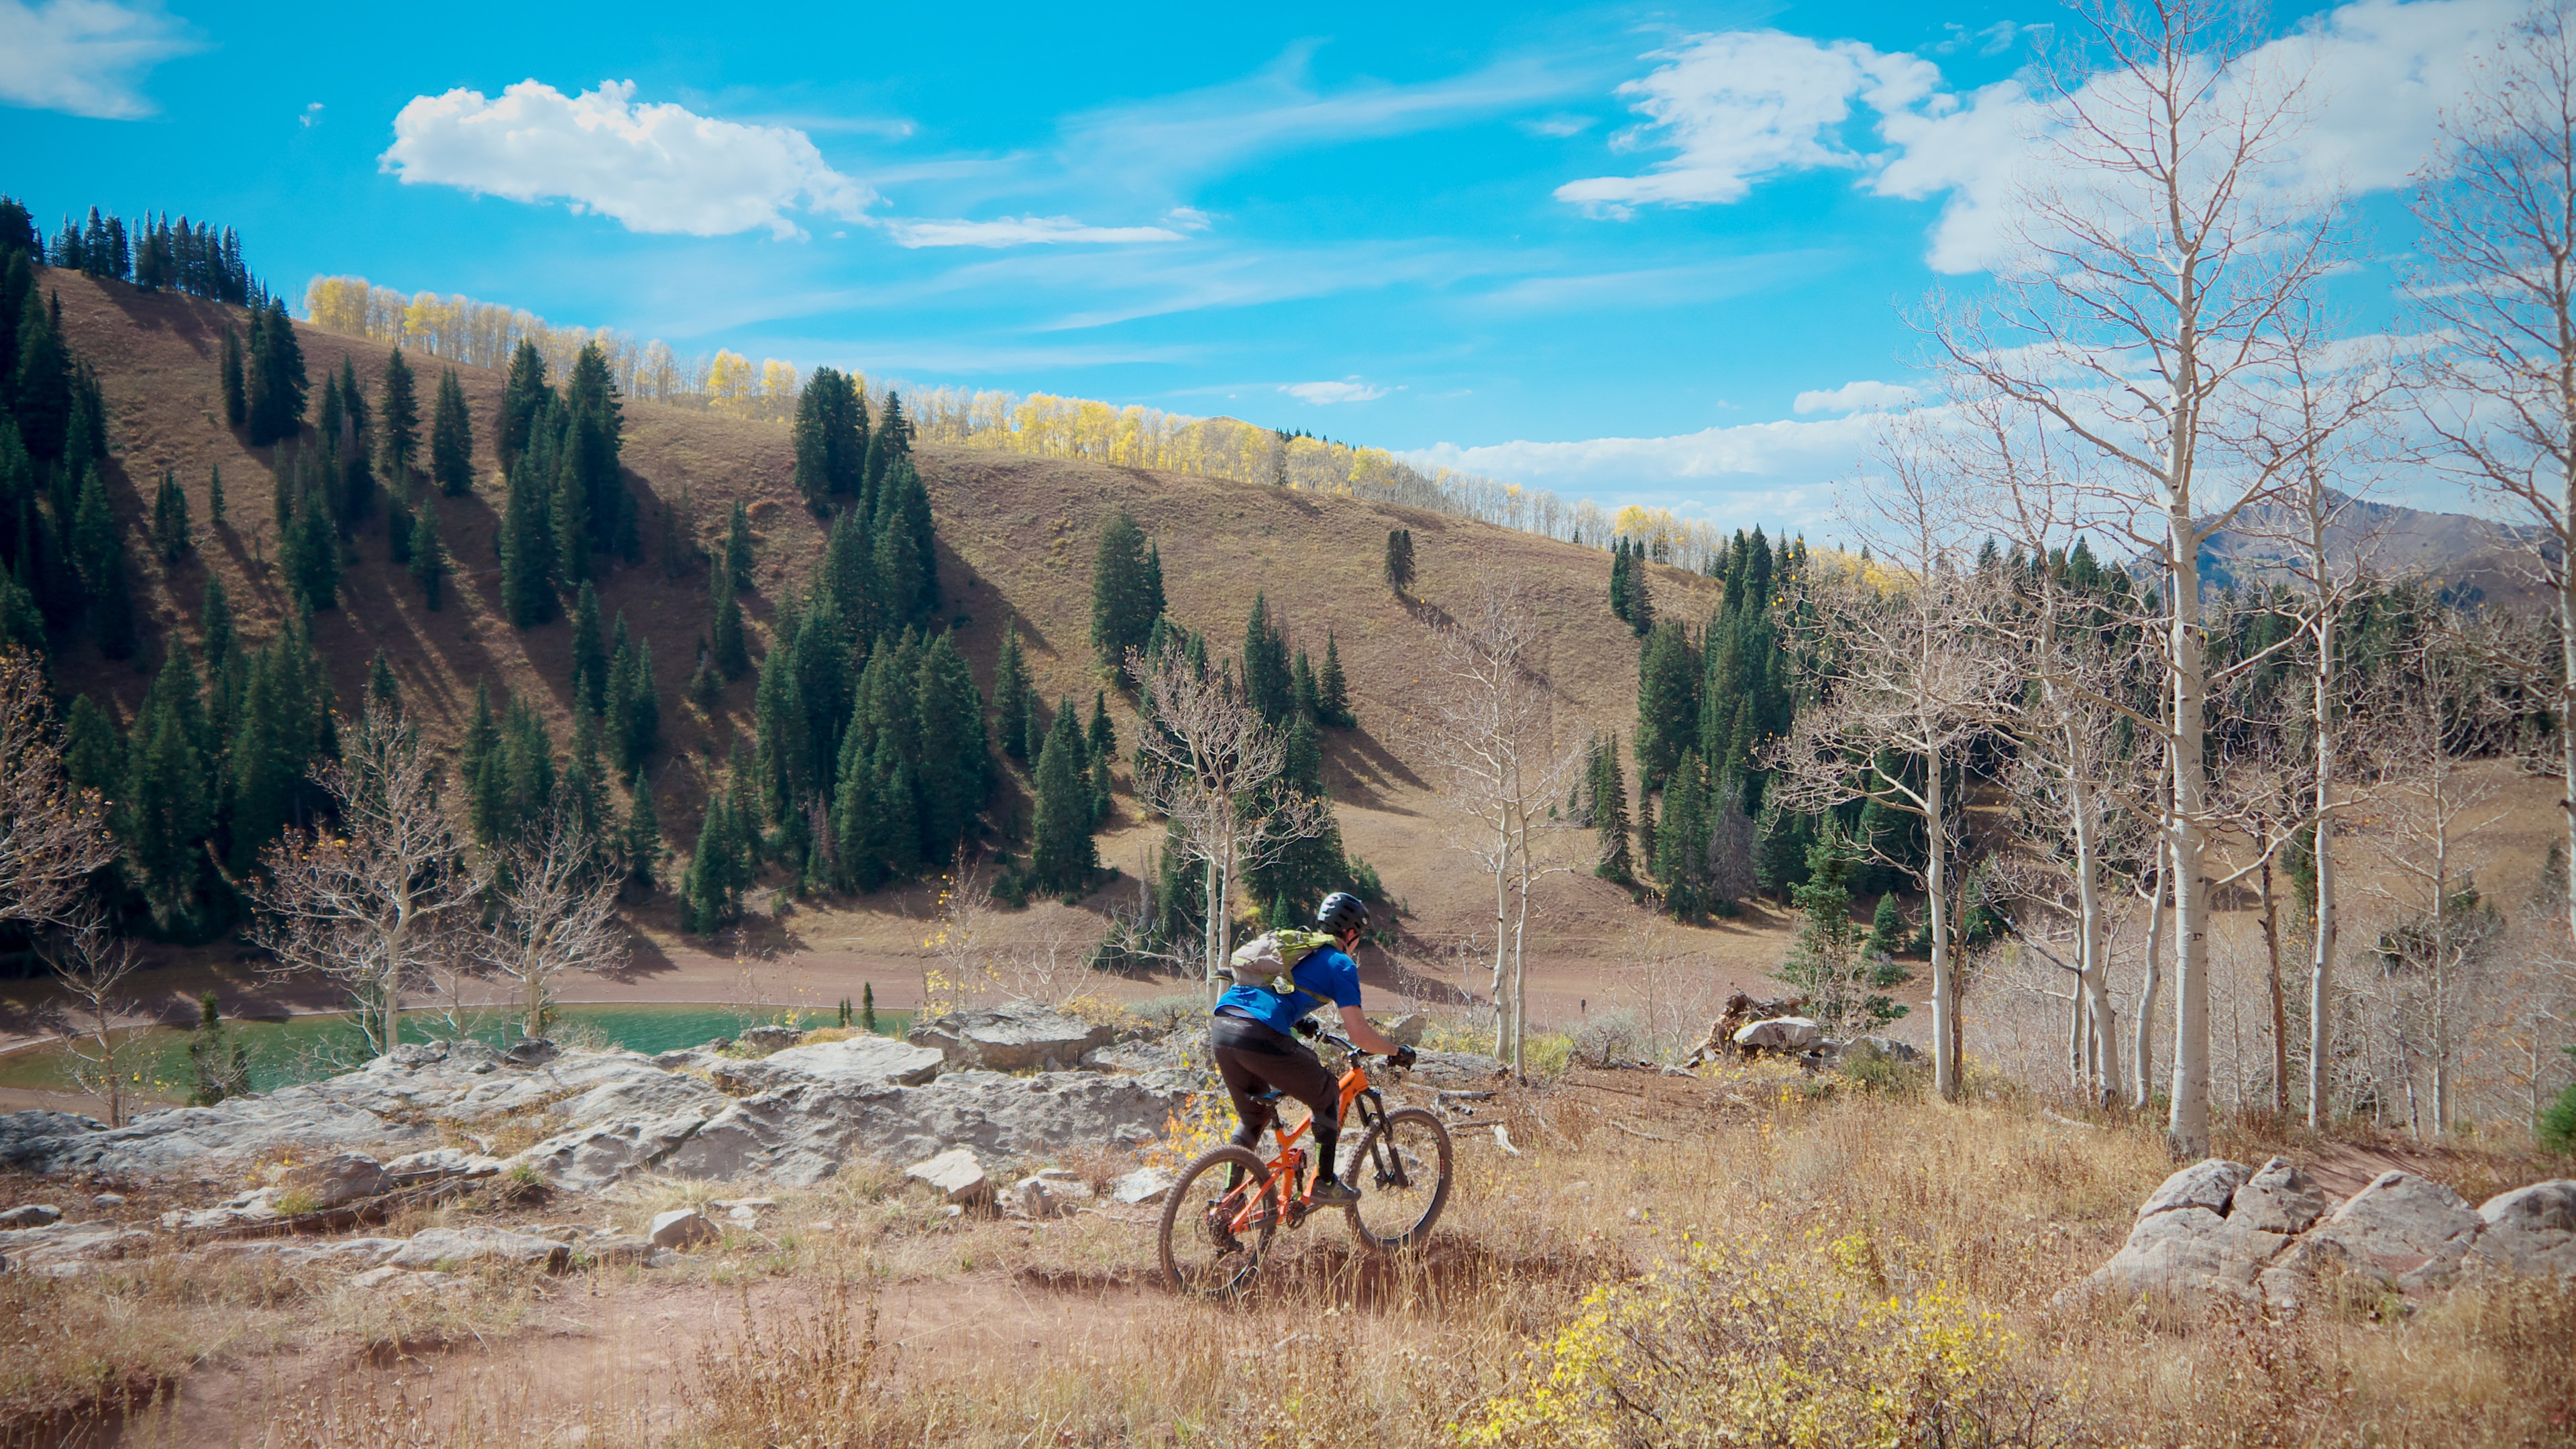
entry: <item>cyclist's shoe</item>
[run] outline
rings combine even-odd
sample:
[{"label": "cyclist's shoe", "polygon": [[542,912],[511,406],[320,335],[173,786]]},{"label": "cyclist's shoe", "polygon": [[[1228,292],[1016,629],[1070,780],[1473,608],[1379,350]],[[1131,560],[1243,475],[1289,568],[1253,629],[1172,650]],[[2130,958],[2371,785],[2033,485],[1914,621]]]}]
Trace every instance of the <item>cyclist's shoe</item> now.
[{"label": "cyclist's shoe", "polygon": [[1346,1206],[1359,1202],[1362,1195],[1359,1189],[1345,1183],[1337,1177],[1317,1177],[1309,1195],[1309,1201],[1316,1207]]}]

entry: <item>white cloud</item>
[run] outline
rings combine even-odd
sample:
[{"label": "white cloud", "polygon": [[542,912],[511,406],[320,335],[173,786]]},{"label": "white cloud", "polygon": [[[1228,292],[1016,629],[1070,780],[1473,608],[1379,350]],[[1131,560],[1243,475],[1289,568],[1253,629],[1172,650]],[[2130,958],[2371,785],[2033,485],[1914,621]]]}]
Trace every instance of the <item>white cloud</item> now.
[{"label": "white cloud", "polygon": [[1590,129],[1598,122],[1596,117],[1561,113],[1522,122],[1519,127],[1528,134],[1557,138],[1571,137]]},{"label": "white cloud", "polygon": [[1521,441],[1464,447],[1446,442],[1405,455],[1414,462],[1470,471],[1563,490],[1590,493],[1623,487],[1668,487],[1735,478],[1760,478],[1819,485],[1847,470],[1858,459],[1878,422],[1865,416],[1815,422],[1778,421],[1715,427],[1687,435],[1641,438],[1611,437],[1559,442]]},{"label": "white cloud", "polygon": [[1033,244],[1125,244],[1184,240],[1183,233],[1163,226],[1105,227],[1092,226],[1070,217],[1029,216],[988,221],[942,220],[893,221],[886,225],[896,243],[907,248],[961,247],[1002,247]]},{"label": "white cloud", "polygon": [[324,103],[316,101],[308,104],[299,117],[300,126],[310,128],[319,124],[326,108]]},{"label": "white cloud", "polygon": [[765,226],[780,239],[801,235],[788,210],[860,220],[874,193],[831,167],[804,132],[784,127],[748,125],[704,117],[670,103],[636,104],[633,82],[603,82],[598,89],[570,97],[531,78],[507,88],[498,101],[464,88],[411,100],[395,118],[395,143],[378,160],[407,184],[437,184],[529,202],[563,199],[577,211],[597,211],[639,232],[723,236]]},{"label": "white cloud", "polygon": [[[1854,169],[1874,195],[1944,202],[1926,251],[1934,269],[1955,274],[1985,269],[2008,254],[2017,192],[2045,180],[2049,108],[2016,78],[1962,93],[1944,87],[1930,62],[1848,41],[1823,42],[1767,31],[1703,35],[1649,58],[1663,63],[1621,89],[1645,120],[1625,136],[1631,144],[1678,152],[1640,176],[1593,178],[1559,187],[1557,197],[1615,213],[1643,204],[1731,203],[1767,176],[1814,169]],[[2258,84],[2252,77],[2306,72],[2305,124],[2293,163],[2270,183],[2284,188],[2383,190],[2405,184],[2434,154],[2440,111],[2458,100],[2475,56],[2520,13],[2520,0],[2352,0],[2259,49],[2242,63],[2231,84]],[[1954,34],[1932,50],[1994,53],[2018,37],[2002,25]],[[1848,136],[1855,106],[1874,111],[1877,147],[1864,152]]]},{"label": "white cloud", "polygon": [[152,115],[156,107],[139,90],[143,73],[159,61],[202,48],[184,24],[149,4],[123,5],[107,0],[0,0],[0,103],[105,119],[129,119]]},{"label": "white cloud", "polygon": [[1370,401],[1385,396],[1388,390],[1382,386],[1367,383],[1354,376],[1340,381],[1315,381],[1283,386],[1278,390],[1309,404],[1320,405]]},{"label": "white cloud", "polygon": [[1937,89],[1940,74],[1932,64],[1903,53],[1885,54],[1855,40],[1823,43],[1773,30],[1695,36],[1684,46],[1656,53],[1665,63],[1647,76],[1618,88],[1648,120],[1626,136],[1628,144],[1675,148],[1679,154],[1639,175],[1582,179],[1558,187],[1557,198],[1615,212],[1641,204],[1725,203],[1741,199],[1758,179],[1784,171],[1865,165],[1840,135],[1857,99],[1884,113],[1911,105]]},{"label": "white cloud", "polygon": [[1847,412],[1902,407],[1919,400],[1921,393],[1913,387],[1870,380],[1857,380],[1831,390],[1811,390],[1798,393],[1793,402],[1793,411],[1801,415],[1817,412]]}]

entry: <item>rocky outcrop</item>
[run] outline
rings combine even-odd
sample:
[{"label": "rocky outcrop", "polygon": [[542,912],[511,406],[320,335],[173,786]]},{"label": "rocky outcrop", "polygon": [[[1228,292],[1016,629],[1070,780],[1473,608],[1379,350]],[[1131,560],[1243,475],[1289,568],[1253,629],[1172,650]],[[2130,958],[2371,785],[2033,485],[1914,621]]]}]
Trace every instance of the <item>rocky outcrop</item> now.
[{"label": "rocky outcrop", "polygon": [[155,1235],[109,1222],[55,1222],[48,1225],[0,1232],[0,1269],[56,1276],[76,1274],[98,1264],[147,1253],[155,1242]]},{"label": "rocky outcrop", "polygon": [[1765,1052],[1792,1054],[1813,1049],[1823,1040],[1823,1033],[1816,1022],[1805,1017],[1783,1016],[1748,1023],[1734,1032],[1731,1041],[1738,1054],[1757,1055]]},{"label": "rocky outcrop", "polygon": [[1121,1034],[1114,1025],[1090,1022],[1036,1002],[1016,1002],[997,1007],[943,1015],[917,1023],[907,1032],[907,1042],[940,1050],[949,1066],[1005,1072],[1070,1070],[1081,1066],[1085,1053],[1114,1043]]},{"label": "rocky outcrop", "polygon": [[2414,1296],[2438,1291],[2477,1271],[2552,1276],[2576,1283],[2576,1181],[2554,1180],[2503,1193],[2476,1210],[2448,1187],[2402,1171],[2387,1172],[2329,1213],[2327,1195],[2284,1158],[2274,1157],[2258,1171],[2215,1158],[2178,1170],[2147,1199],[2125,1244],[2090,1280],[2095,1287],[2184,1298],[2211,1297],[2244,1307],[2294,1308],[2312,1297],[2324,1275],[2354,1278]]},{"label": "rocky outcrop", "polygon": [[[996,1161],[1051,1157],[1078,1145],[1132,1145],[1152,1138],[1202,1081],[1186,1069],[1158,1064],[1138,1075],[1062,1069],[1022,1076],[981,1068],[942,1070],[958,1060],[1075,1067],[1119,1033],[1042,1008],[1022,1006],[941,1018],[909,1044],[871,1035],[788,1046],[763,1058],[556,1049],[502,1054],[473,1041],[405,1045],[353,1072],[269,1094],[146,1114],[120,1129],[54,1111],[0,1115],[0,1165],[121,1180],[237,1181],[244,1168],[285,1157],[298,1163],[289,1175],[213,1208],[179,1212],[171,1227],[197,1231],[255,1229],[296,1213],[358,1205],[396,1189],[521,1173],[567,1191],[595,1191],[648,1172],[814,1184],[859,1155],[903,1166],[963,1146]],[[545,1135],[515,1154],[501,1146],[502,1133],[534,1127]],[[1493,1069],[1489,1058],[1457,1058],[1451,1072],[1462,1077]]]},{"label": "rocky outcrop", "polygon": [[433,1228],[417,1233],[385,1260],[385,1266],[403,1269],[451,1272],[463,1267],[539,1267],[558,1271],[569,1264],[570,1249],[565,1243],[543,1236],[482,1225],[457,1229]]}]

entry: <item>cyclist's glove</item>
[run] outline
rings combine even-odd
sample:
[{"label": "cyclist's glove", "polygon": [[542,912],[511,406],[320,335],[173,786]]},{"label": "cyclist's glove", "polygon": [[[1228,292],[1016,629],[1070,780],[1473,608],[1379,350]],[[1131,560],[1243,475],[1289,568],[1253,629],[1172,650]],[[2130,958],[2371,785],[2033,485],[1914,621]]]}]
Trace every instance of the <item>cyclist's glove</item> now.
[{"label": "cyclist's glove", "polygon": [[1404,1045],[1398,1047],[1397,1051],[1389,1058],[1398,1069],[1410,1069],[1416,1064],[1417,1054],[1412,1046]]}]

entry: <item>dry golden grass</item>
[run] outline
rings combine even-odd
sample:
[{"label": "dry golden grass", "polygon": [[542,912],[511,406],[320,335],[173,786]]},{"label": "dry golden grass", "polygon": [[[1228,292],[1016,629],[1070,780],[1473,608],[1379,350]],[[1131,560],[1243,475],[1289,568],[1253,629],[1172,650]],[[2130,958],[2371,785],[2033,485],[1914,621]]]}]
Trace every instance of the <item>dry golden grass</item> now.
[{"label": "dry golden grass", "polygon": [[[1459,1188],[1430,1248],[1394,1261],[1361,1253],[1336,1221],[1287,1234],[1245,1303],[1175,1301],[1151,1271],[1152,1210],[1105,1208],[1046,1223],[944,1214],[927,1191],[883,1167],[854,1167],[815,1189],[788,1192],[673,1180],[635,1184],[610,1202],[553,1206],[632,1230],[660,1207],[760,1193],[777,1204],[676,1269],[605,1269],[560,1280],[489,1278],[454,1294],[371,1301],[322,1280],[214,1274],[168,1261],[64,1283],[4,1278],[7,1317],[61,1326],[11,1341],[5,1381],[22,1438],[34,1406],[100,1401],[222,1364],[283,1385],[216,1434],[177,1406],[135,1420],[132,1442],[310,1445],[941,1445],[1850,1443],[1923,1441],[1935,1421],[1958,1444],[2328,1445],[2357,1443],[2565,1444],[2576,1440],[2576,1290],[2537,1283],[2464,1291],[2419,1306],[2350,1294],[2293,1319],[2248,1321],[2192,1303],[2121,1303],[2070,1293],[2125,1237],[2136,1204],[2171,1168],[2152,1123],[2063,1124],[2004,1088],[1962,1106],[1749,1065],[1697,1080],[1579,1071],[1457,1126]],[[2446,1175],[2470,1192],[2546,1174],[2537,1160],[2458,1154]],[[2223,1145],[2239,1157],[2357,1150],[2240,1121]],[[603,1367],[577,1369],[543,1345],[575,1307]],[[1652,1386],[1622,1382],[1651,1349],[1674,1368]],[[422,1353],[440,1356],[434,1397],[407,1368]],[[1124,1163],[1106,1155],[1069,1165],[1098,1181]],[[462,1205],[396,1227],[468,1220]],[[1666,1415],[1653,1421],[1619,1409],[1623,1396]],[[666,1369],[633,1367],[659,1345]]]}]

